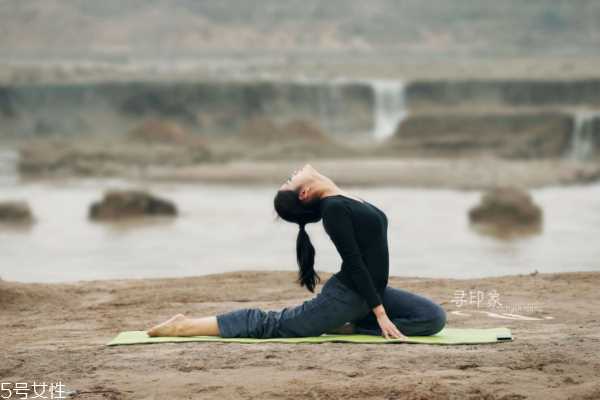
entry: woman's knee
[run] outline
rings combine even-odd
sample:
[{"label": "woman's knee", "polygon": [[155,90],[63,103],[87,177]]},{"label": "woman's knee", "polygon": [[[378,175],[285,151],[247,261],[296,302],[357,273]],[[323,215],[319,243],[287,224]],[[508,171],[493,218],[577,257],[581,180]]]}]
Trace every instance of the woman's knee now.
[{"label": "woman's knee", "polygon": [[420,319],[412,324],[407,324],[410,326],[403,328],[408,332],[406,333],[401,329],[403,333],[409,336],[429,336],[434,335],[441,331],[446,326],[446,314],[443,308],[433,302],[434,306],[427,312],[427,317]]},{"label": "woman's knee", "polygon": [[222,337],[265,338],[276,337],[278,333],[280,313],[276,311],[265,311],[259,308],[242,308],[218,315],[217,320],[219,325],[219,329]]},{"label": "woman's knee", "polygon": [[281,313],[283,312],[274,310],[265,311],[257,308],[253,309],[250,309],[249,324],[249,337],[258,338],[269,338],[280,337]]}]

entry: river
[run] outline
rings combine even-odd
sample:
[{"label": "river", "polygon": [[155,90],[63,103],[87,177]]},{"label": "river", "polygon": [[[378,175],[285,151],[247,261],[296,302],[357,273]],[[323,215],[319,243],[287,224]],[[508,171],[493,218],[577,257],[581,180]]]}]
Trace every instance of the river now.
[{"label": "river", "polygon": [[[146,183],[113,179],[79,179],[62,181],[21,183],[17,180],[4,179],[0,181],[0,199],[20,199],[28,201],[38,221],[28,229],[0,228],[0,275],[1,279],[28,282],[61,282],[96,279],[174,277],[209,274],[238,270],[296,270],[295,245],[297,225],[276,219],[272,201],[276,188],[272,186],[242,185]],[[467,211],[479,201],[480,192],[428,189],[344,187],[348,192],[367,200],[387,213],[389,222],[390,274],[405,276],[464,278],[545,272],[600,270],[600,185],[534,189],[531,194],[544,211],[544,227],[541,235],[509,240],[500,240],[481,235],[469,227]],[[109,224],[90,221],[87,217],[89,205],[101,197],[106,188],[145,188],[177,203],[179,217],[151,219],[147,222]],[[320,222],[306,226],[316,250],[316,270],[334,272],[339,269],[340,259]]]}]

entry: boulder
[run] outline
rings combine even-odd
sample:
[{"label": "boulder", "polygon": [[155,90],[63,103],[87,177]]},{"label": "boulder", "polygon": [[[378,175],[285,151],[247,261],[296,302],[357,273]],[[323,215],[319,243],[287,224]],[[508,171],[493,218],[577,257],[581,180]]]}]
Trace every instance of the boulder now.
[{"label": "boulder", "polygon": [[0,203],[0,224],[27,224],[32,223],[34,219],[31,211],[29,206],[26,202],[22,201],[5,201]]},{"label": "boulder", "polygon": [[104,197],[101,201],[93,203],[90,207],[89,212],[89,218],[96,220],[116,220],[133,217],[156,216],[164,215],[167,216],[173,216],[177,215],[177,208],[171,201],[156,197],[144,191],[138,190],[112,190],[105,193]]},{"label": "boulder", "polygon": [[530,195],[526,192],[520,189],[513,187],[500,187],[483,194],[480,204],[470,210],[469,215],[470,223],[485,226],[494,229],[498,234],[522,231],[538,231],[541,226],[543,214],[541,208],[534,203]]}]

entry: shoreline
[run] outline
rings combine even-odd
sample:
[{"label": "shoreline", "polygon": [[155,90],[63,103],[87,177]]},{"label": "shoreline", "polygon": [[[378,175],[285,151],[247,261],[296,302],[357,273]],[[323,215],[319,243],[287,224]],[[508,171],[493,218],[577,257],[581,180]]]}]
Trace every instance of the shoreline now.
[{"label": "shoreline", "polygon": [[[550,186],[565,186],[570,184],[593,183],[600,181],[600,164],[563,160],[550,160],[510,161],[491,158],[468,158],[458,159],[436,158],[365,158],[361,159],[316,159],[309,162],[340,185],[370,187],[436,188],[441,189],[474,190],[488,189],[498,186],[514,185],[526,188],[536,188]],[[150,173],[148,178],[152,180],[164,180],[172,182],[260,183],[265,184],[281,182],[282,171],[290,170],[304,161],[237,161],[220,165],[204,165],[178,168],[164,173]]]},{"label": "shoreline", "polygon": [[137,180],[144,182],[197,183],[236,185],[242,184],[255,185],[280,184],[288,172],[307,162],[332,179],[339,185],[357,187],[389,187],[430,189],[484,190],[500,186],[516,186],[526,189],[600,183],[600,163],[550,159],[544,160],[505,160],[489,157],[451,158],[355,158],[309,158],[286,161],[274,160],[244,160],[206,163],[179,167],[149,167],[142,169],[125,168],[114,174],[100,175],[79,175],[72,173],[16,176],[20,183],[86,179],[114,179]]},{"label": "shoreline", "polygon": [[[132,284],[139,283],[143,284],[150,283],[161,281],[196,280],[200,279],[219,280],[225,278],[229,275],[241,275],[272,274],[294,275],[288,282],[293,285],[297,272],[297,266],[292,269],[281,269],[277,270],[269,269],[241,269],[203,274],[195,274],[171,276],[141,277],[119,277],[99,278],[53,281],[25,281],[5,279],[0,275],[0,287],[5,284],[5,288],[12,285],[25,287],[29,285],[34,286],[46,285],[53,286],[66,286],[60,290],[68,290],[69,286],[90,285],[105,285]],[[469,277],[450,277],[410,275],[389,275],[390,279],[409,281],[445,280],[452,281],[475,281],[479,280],[508,279],[530,276],[541,275],[547,276],[565,274],[600,274],[600,270],[576,270],[560,272],[539,272],[536,268],[531,271],[519,273],[498,275],[493,275]],[[334,272],[316,269],[317,274],[322,277],[321,286]]]}]

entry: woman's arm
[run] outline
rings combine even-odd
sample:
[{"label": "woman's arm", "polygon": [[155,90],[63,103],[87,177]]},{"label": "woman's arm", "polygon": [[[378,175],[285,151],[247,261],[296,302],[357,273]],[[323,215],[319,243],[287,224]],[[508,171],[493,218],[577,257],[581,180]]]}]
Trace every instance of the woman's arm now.
[{"label": "woman's arm", "polygon": [[398,329],[395,325],[389,318],[386,313],[382,304],[372,309],[377,319],[378,324],[382,330],[382,334],[386,339],[393,338],[406,338]]},{"label": "woman's arm", "polygon": [[342,259],[342,268],[348,270],[360,294],[366,301],[369,307],[373,309],[378,306],[382,305],[382,301],[375,287],[371,277],[364,263],[360,249],[356,240],[355,233],[352,223],[350,210],[343,203],[335,203],[330,205],[324,210],[323,219],[323,224],[326,231],[332,240]]},{"label": "woman's arm", "polygon": [[384,336],[388,339],[391,337],[396,338],[403,338],[405,337],[390,320],[387,315],[380,296],[376,290],[371,277],[364,263],[360,249],[356,241],[354,228],[353,227],[350,212],[344,204],[335,203],[328,206],[323,215],[323,224],[326,231],[332,240],[343,261],[343,267],[350,269],[350,274],[360,293],[374,313]]}]

